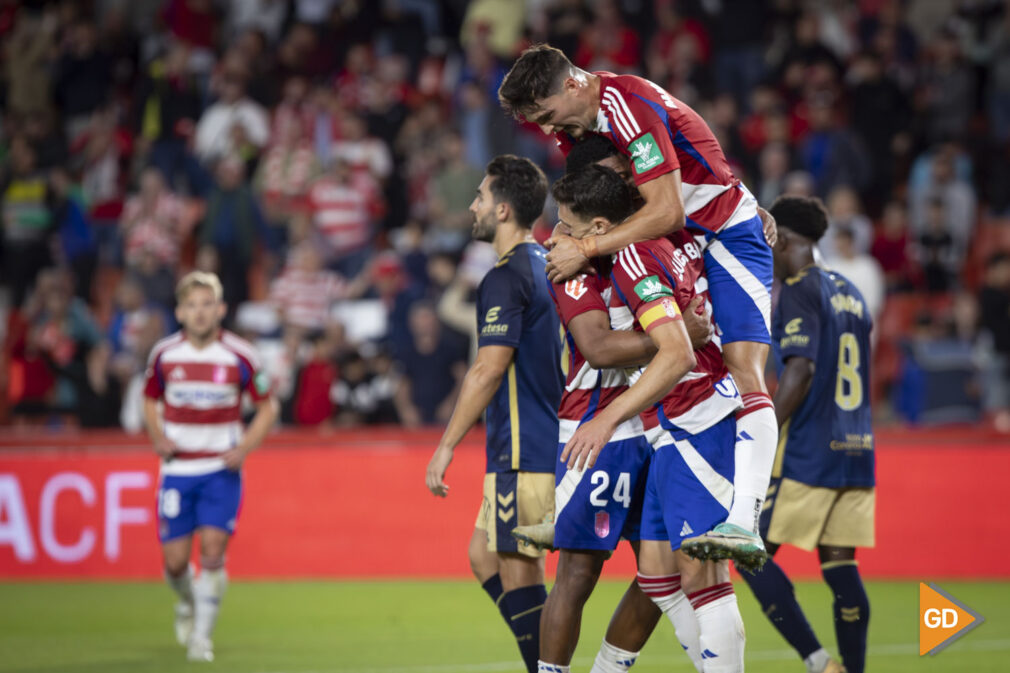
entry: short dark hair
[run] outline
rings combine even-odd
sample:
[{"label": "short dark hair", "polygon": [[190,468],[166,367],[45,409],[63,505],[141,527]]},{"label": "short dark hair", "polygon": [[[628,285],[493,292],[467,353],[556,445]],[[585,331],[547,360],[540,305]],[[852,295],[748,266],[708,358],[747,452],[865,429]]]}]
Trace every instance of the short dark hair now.
[{"label": "short dark hair", "polygon": [[828,219],[827,212],[822,201],[816,197],[781,196],[774,202],[769,211],[775,219],[777,226],[787,228],[812,242],[816,242],[822,238],[828,226]]},{"label": "short dark hair", "polygon": [[508,154],[495,157],[487,166],[486,173],[491,179],[489,189],[497,202],[506,202],[512,209],[517,222],[521,227],[530,228],[543,212],[548,187],[547,178],[539,167],[527,158]]},{"label": "short dark hair", "polygon": [[587,133],[587,137],[573,145],[566,158],[565,173],[574,173],[611,156],[619,155],[620,153],[616,146],[604,136]]},{"label": "short dark hair", "polygon": [[633,197],[631,190],[622,178],[610,168],[594,164],[573,173],[568,173],[553,184],[552,193],[559,204],[567,205],[574,214],[584,218],[603,217],[613,223],[620,223],[634,212]]},{"label": "short dark hair", "polygon": [[499,102],[505,110],[515,118],[523,116],[533,108],[538,100],[545,98],[557,92],[561,83],[573,66],[563,52],[546,44],[536,44],[523,51],[502,82],[498,91]]}]

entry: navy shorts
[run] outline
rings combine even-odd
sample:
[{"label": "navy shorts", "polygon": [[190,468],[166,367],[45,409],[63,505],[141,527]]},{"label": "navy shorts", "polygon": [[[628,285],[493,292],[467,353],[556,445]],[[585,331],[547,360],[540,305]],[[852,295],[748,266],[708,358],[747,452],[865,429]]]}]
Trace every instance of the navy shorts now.
[{"label": "navy shorts", "polygon": [[683,539],[705,533],[726,519],[732,501],[735,452],[736,420],[732,414],[710,428],[695,435],[678,434],[679,439],[675,439],[668,430],[657,428],[649,431],[649,437],[656,450],[652,458],[647,481],[642,515],[641,540],[669,540],[673,549],[679,549]]},{"label": "navy shorts", "polygon": [[555,495],[555,548],[566,549],[614,550],[620,538],[638,541],[640,532],[641,511],[648,471],[653,450],[645,435],[609,442],[601,451],[593,467],[582,471],[570,470],[559,459],[565,444],[559,442]]},{"label": "navy shorts", "polygon": [[208,474],[191,476],[163,475],[157,495],[158,530],[160,540],[164,542],[193,533],[197,528],[208,526],[224,530],[230,534],[234,532],[242,495],[242,481],[240,472],[225,469]]}]

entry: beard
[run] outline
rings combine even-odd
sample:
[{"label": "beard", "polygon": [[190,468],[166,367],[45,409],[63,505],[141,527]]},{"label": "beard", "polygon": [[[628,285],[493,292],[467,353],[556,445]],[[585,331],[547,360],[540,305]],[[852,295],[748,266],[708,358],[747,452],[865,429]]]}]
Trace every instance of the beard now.
[{"label": "beard", "polygon": [[477,217],[474,222],[472,232],[472,239],[484,242],[493,242],[496,231],[496,226],[494,222],[490,217],[484,219]]}]

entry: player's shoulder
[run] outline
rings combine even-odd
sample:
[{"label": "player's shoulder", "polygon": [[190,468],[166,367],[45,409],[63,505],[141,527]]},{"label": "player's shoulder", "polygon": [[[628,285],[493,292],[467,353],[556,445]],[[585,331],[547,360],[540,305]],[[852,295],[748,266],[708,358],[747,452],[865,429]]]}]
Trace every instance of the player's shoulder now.
[{"label": "player's shoulder", "polygon": [[485,276],[483,283],[493,283],[527,281],[532,280],[536,273],[545,273],[546,261],[546,251],[539,244],[532,242],[524,242],[515,246],[501,256],[495,265]]},{"label": "player's shoulder", "polygon": [[819,292],[827,273],[824,268],[817,265],[810,265],[800,270],[791,277],[786,278],[782,286],[782,292],[792,294],[806,294],[815,291]]},{"label": "player's shoulder", "polygon": [[185,337],[182,331],[180,330],[161,339],[155,343],[151,350],[149,359],[152,363],[159,357],[171,349],[179,347],[185,343]]},{"label": "player's shoulder", "polygon": [[259,362],[259,357],[255,348],[252,343],[232,332],[222,329],[219,338],[219,343],[227,350],[247,361],[254,366],[258,366]]}]

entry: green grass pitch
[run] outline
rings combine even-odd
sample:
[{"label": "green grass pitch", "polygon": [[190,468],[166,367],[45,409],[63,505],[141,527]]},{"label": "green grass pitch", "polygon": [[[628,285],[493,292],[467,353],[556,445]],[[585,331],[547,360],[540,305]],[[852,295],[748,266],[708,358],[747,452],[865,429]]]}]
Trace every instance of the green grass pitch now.
[{"label": "green grass pitch", "polygon": [[[215,638],[217,659],[213,664],[189,664],[173,639],[170,590],[157,583],[74,583],[0,584],[0,671],[7,673],[166,673],[201,670],[227,673],[488,673],[522,673],[515,646],[498,614],[475,582],[368,581],[358,582],[237,582],[230,585]],[[940,586],[984,615],[987,622],[934,658],[917,656],[918,587],[915,582],[873,582],[868,584],[872,607],[868,672],[1010,672],[1010,582],[939,582]],[[754,673],[803,672],[803,665],[766,621],[745,584],[736,583],[748,635],[747,670]],[[573,671],[588,671],[610,614],[626,585],[603,581],[588,604]],[[633,670],[640,672],[689,672],[693,670],[675,642],[671,625],[663,620]],[[820,583],[797,583],[798,595],[824,645],[835,652],[828,589]]]}]

